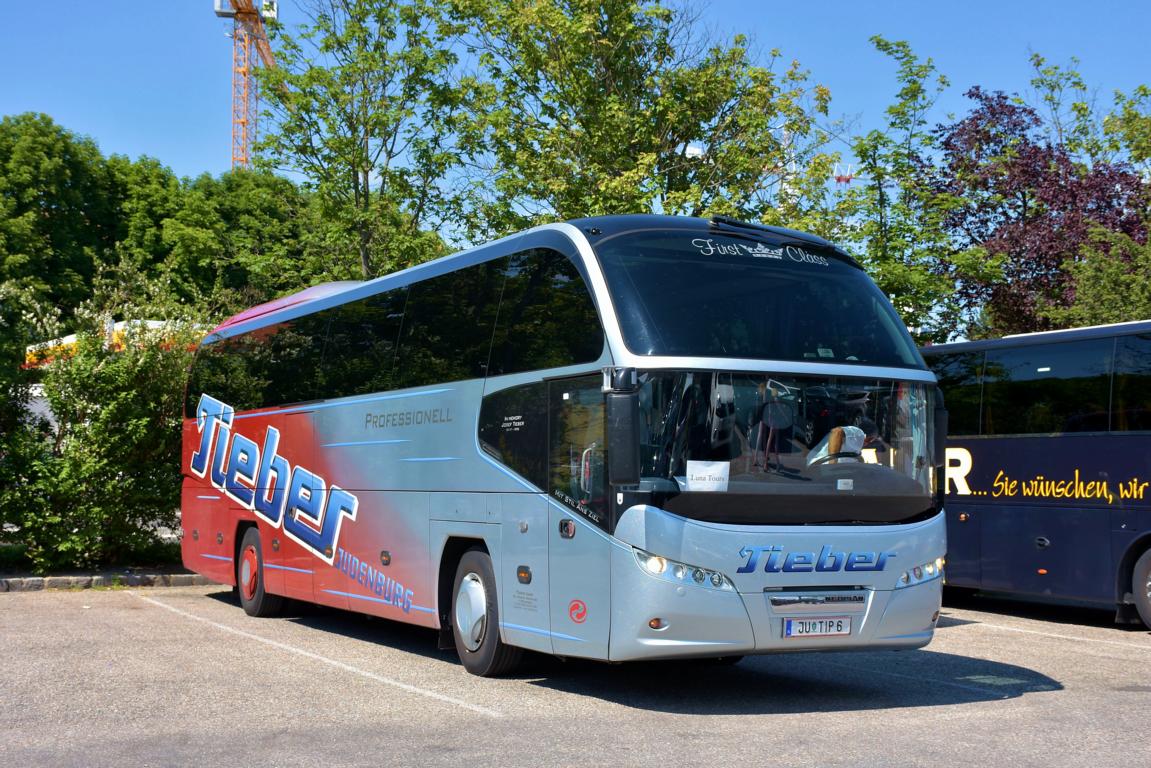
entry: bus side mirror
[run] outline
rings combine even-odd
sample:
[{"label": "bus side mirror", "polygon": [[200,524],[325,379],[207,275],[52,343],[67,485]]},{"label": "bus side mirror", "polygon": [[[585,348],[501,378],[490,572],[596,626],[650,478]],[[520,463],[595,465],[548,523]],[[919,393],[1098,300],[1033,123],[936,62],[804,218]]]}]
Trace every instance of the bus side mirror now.
[{"label": "bus side mirror", "polygon": [[641,470],[640,461],[639,428],[639,391],[629,392],[609,392],[605,395],[606,403],[608,477],[611,486],[635,485],[639,483]]}]

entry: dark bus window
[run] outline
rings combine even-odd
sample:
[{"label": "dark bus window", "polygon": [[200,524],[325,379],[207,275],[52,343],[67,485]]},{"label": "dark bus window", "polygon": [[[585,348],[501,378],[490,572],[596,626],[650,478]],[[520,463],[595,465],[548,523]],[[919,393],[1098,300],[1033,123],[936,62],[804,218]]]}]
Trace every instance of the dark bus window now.
[{"label": "dark bus window", "polygon": [[923,354],[929,366],[934,370],[945,399],[945,404],[949,414],[949,434],[953,436],[971,436],[979,434],[981,397],[981,379],[984,354],[979,352],[932,354],[929,349]]},{"label": "dark bus window", "polygon": [[[983,434],[1044,434],[1070,432],[1106,431],[1109,427],[1110,377],[1114,339],[1099,339],[1065,343],[1037,345],[1008,349],[988,351],[984,369]],[[944,387],[945,398],[949,391]]]},{"label": "dark bus window", "polygon": [[1142,335],[1121,337],[1117,340],[1114,382],[1113,415],[1111,429],[1117,431],[1151,431],[1151,335]]},{"label": "dark bus window", "polygon": [[542,489],[548,486],[547,454],[548,413],[547,406],[547,383],[541,381],[510,388],[484,397],[479,417],[478,434],[481,447],[490,455]]},{"label": "dark bus window", "polygon": [[486,373],[494,323],[503,283],[502,260],[477,265],[410,285],[397,361],[397,386],[402,388],[482,377]]},{"label": "dark bus window", "polygon": [[601,376],[596,375],[550,382],[549,407],[550,412],[549,491],[554,499],[600,525],[606,524],[608,506],[606,468],[605,403]]},{"label": "dark bus window", "polygon": [[317,386],[327,321],[325,315],[312,315],[259,329],[201,347],[192,368],[186,412],[192,415],[200,394],[206,393],[240,410],[245,410],[284,405],[316,399],[319,395]]},{"label": "dark bus window", "polygon": [[878,287],[860,269],[815,246],[772,243],[714,232],[649,230],[625,233],[602,240],[595,247],[618,315],[625,344],[636,354],[765,359],[860,365],[922,368],[922,361],[904,325]]},{"label": "dark bus window", "polygon": [[202,394],[207,394],[240,410],[258,408],[262,404],[267,381],[259,376],[254,376],[246,356],[251,350],[246,338],[242,336],[222,340],[199,348],[192,366],[186,393],[185,415],[189,417],[195,416],[197,404]]},{"label": "dark bus window", "polygon": [[540,248],[513,255],[504,264],[506,279],[493,345],[490,376],[551,368],[596,361],[602,353],[604,337],[594,304],[581,276],[571,260],[559,252]]},{"label": "dark bus window", "polygon": [[321,397],[332,398],[386,391],[396,387],[394,372],[395,355],[407,296],[407,288],[403,288],[373,296],[328,310],[330,320],[322,374]]}]

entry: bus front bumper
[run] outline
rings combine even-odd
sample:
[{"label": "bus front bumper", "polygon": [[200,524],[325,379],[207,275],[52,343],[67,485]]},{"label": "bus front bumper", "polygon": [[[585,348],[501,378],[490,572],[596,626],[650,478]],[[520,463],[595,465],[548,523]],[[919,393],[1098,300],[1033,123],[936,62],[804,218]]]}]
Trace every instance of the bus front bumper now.
[{"label": "bus front bumper", "polygon": [[643,572],[629,549],[618,548],[612,559],[614,581],[609,659],[613,661],[668,658],[715,657],[805,651],[911,649],[922,647],[931,641],[941,605],[942,578],[890,591],[867,588],[806,588],[797,590],[746,592],[671,582]]}]

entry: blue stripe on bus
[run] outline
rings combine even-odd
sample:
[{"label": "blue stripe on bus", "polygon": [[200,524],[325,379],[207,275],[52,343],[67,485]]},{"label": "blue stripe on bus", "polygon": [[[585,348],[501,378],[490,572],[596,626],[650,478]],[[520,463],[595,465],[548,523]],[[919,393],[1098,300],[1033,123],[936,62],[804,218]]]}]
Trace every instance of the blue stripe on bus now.
[{"label": "blue stripe on bus", "polygon": [[[333,595],[362,600],[374,602],[397,607],[395,603],[391,601],[378,598],[335,590],[325,589],[324,592]],[[434,613],[434,609],[415,605],[411,605],[410,610],[426,613]]]},{"label": "blue stripe on bus", "polygon": [[302,412],[308,412],[337,407],[344,407],[364,403],[433,395],[453,391],[451,387],[424,391],[399,394],[368,396],[357,397],[352,399],[335,402],[318,403],[290,408],[272,409],[259,412],[242,414],[238,413],[233,417],[237,420],[242,419]]},{"label": "blue stripe on bus", "polygon": [[228,562],[232,562],[233,558],[229,557],[209,554],[202,554],[202,557],[210,559]]},{"label": "blue stripe on bus", "polygon": [[321,444],[323,448],[334,447],[348,447],[374,445],[386,445],[407,443],[411,440],[401,439],[395,439],[391,440],[381,440],[355,441]]},{"label": "blue stripe on bus", "polygon": [[436,462],[455,461],[462,460],[458,457],[418,457],[414,458],[405,458],[400,460],[404,462]]},{"label": "blue stripe on bus", "polygon": [[305,574],[312,574],[315,572],[311,570],[285,566],[268,563],[264,563],[264,567],[270,569],[300,573]]},{"label": "blue stripe on bus", "polygon": [[501,622],[501,627],[503,628],[521,631],[556,638],[581,642],[587,642],[582,638],[532,627]]}]

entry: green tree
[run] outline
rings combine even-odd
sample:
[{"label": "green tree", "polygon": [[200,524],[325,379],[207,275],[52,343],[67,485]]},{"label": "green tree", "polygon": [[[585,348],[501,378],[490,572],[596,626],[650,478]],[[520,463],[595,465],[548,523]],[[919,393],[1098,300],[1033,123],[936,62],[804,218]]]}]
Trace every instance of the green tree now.
[{"label": "green tree", "polygon": [[859,163],[859,184],[848,192],[848,206],[853,222],[851,237],[862,263],[921,339],[944,340],[955,325],[958,309],[950,300],[954,285],[943,267],[952,249],[944,225],[947,215],[960,202],[933,186],[932,157],[938,145],[928,121],[931,109],[948,84],[931,59],[920,59],[905,41],[889,41],[877,35],[871,39],[877,50],[896,62],[899,88],[895,102],[885,110],[886,125],[854,139],[853,148]]},{"label": "green tree", "polygon": [[1139,85],[1129,96],[1120,92],[1115,92],[1115,111],[1104,118],[1104,131],[1120,143],[1132,163],[1141,167],[1145,173],[1151,172],[1151,89],[1146,85]]},{"label": "green tree", "polygon": [[1098,227],[1093,229],[1078,258],[1068,261],[1064,267],[1074,283],[1074,298],[1067,306],[1049,305],[1040,312],[1059,327],[1069,327],[1123,322],[1151,317],[1151,241],[1140,242],[1124,233]]},{"label": "green tree", "polygon": [[308,228],[329,226],[320,218],[309,216],[310,197],[289,180],[267,172],[236,170],[215,178],[205,175],[184,184],[183,203],[176,213],[162,222],[162,239],[170,254],[154,276],[167,282],[175,296],[216,313],[230,313],[303,288],[325,279],[325,267],[308,257],[305,244]]},{"label": "green tree", "polygon": [[505,233],[537,221],[616,213],[656,212],[695,215],[717,213],[825,230],[831,220],[814,215],[826,204],[827,184],[835,158],[822,150],[827,138],[816,126],[816,118],[826,112],[830,96],[825,88],[808,83],[807,74],[794,62],[780,69],[779,51],[772,51],[766,66],[756,66],[746,40],[738,36],[729,45],[704,42],[692,17],[649,0],[513,0],[499,4],[480,0],[453,0],[454,14],[467,30],[464,38],[476,64],[474,118],[460,127],[473,164],[471,182],[477,200],[470,226],[477,235]]},{"label": "green tree", "polygon": [[340,243],[358,255],[361,276],[365,278],[441,254],[444,246],[425,232],[439,228],[452,209],[452,196],[443,183],[459,160],[452,146],[450,126],[457,104],[449,73],[453,62],[437,3],[430,0],[312,0],[304,4],[309,20],[297,33],[273,29],[278,67],[262,69],[261,87],[276,122],[260,141],[261,165],[298,173],[323,202],[323,215],[331,224],[323,237],[338,241],[340,231],[351,234],[351,242]]},{"label": "green tree", "polygon": [[1035,73],[1031,81],[1038,102],[1032,106],[1043,118],[1042,127],[1049,144],[1087,166],[1115,162],[1120,148],[1116,139],[1105,131],[1103,121],[1097,111],[1094,97],[1079,71],[1079,60],[1073,56],[1066,66],[1049,63],[1042,55],[1036,53],[1031,55],[1031,63]]},{"label": "green tree", "polygon": [[65,130],[43,114],[28,113],[0,119],[0,282],[13,281],[69,312],[90,294],[90,282],[98,265],[110,259],[117,239],[119,198],[115,178],[94,142]]},{"label": "green tree", "polygon": [[118,259],[126,259],[141,269],[158,273],[170,255],[170,249],[163,239],[163,223],[179,213],[184,206],[184,191],[180,181],[172,171],[155,159],[146,156],[133,161],[124,156],[114,155],[107,161],[117,185],[116,236],[115,252]]}]

